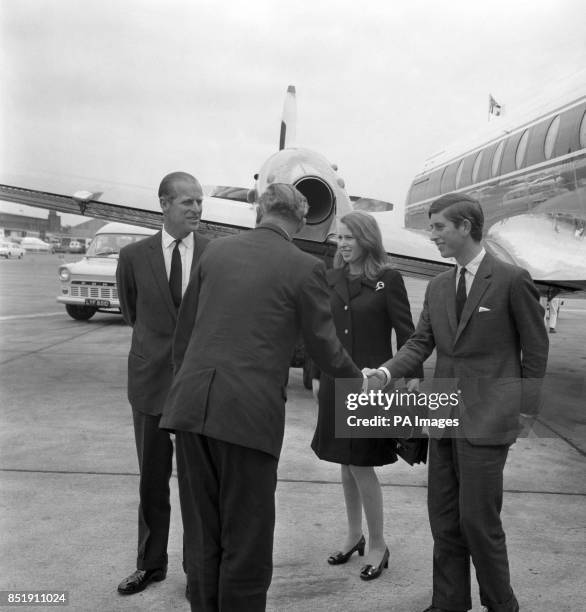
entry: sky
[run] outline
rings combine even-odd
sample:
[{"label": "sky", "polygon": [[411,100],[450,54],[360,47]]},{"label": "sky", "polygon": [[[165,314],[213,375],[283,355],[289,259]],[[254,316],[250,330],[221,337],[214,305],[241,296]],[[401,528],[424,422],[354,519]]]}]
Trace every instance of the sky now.
[{"label": "sky", "polygon": [[337,165],[351,195],[371,196],[393,202],[400,215],[410,183],[426,159],[450,143],[487,125],[489,92],[507,109],[514,109],[586,66],[583,0],[434,0],[279,0],[0,0],[0,106],[1,132],[0,165],[11,170],[97,178],[144,187],[155,193],[161,177],[178,168],[196,175],[202,183],[251,187],[254,173],[277,148],[282,107],[288,84],[297,86],[297,145],[317,150]]}]

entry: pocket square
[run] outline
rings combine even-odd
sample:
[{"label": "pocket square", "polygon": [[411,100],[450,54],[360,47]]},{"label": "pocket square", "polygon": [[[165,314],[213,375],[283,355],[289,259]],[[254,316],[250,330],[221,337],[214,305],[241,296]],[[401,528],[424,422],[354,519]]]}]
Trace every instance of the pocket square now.
[{"label": "pocket square", "polygon": [[486,312],[490,312],[491,309],[489,308],[484,307],[480,306],[478,311],[479,313]]}]

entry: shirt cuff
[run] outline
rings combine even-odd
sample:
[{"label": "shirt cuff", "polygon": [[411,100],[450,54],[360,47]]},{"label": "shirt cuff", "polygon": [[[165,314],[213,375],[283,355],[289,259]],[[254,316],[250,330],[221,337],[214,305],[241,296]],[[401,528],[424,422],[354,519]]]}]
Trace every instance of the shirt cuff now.
[{"label": "shirt cuff", "polygon": [[385,387],[389,385],[391,381],[392,378],[390,372],[387,367],[381,366],[377,369],[380,371],[385,375]]}]

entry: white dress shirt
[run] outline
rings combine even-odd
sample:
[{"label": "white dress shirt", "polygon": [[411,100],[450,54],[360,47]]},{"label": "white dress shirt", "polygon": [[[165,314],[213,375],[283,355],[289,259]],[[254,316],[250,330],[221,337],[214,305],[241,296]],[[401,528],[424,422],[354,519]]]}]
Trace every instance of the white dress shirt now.
[{"label": "white dress shirt", "polygon": [[477,273],[480,264],[486,253],[485,249],[482,248],[478,255],[472,259],[469,263],[464,266],[457,264],[456,285],[456,290],[460,274],[462,267],[465,267],[466,271],[464,276],[465,280],[466,290],[466,295],[468,295],[472,284]]},{"label": "white dress shirt", "polygon": [[[194,250],[194,233],[190,233],[182,239],[179,245],[179,250],[181,258],[182,268],[182,295],[184,294],[189,281]],[[172,255],[175,245],[175,239],[162,228],[162,246],[167,277],[169,280],[172,259]]]}]

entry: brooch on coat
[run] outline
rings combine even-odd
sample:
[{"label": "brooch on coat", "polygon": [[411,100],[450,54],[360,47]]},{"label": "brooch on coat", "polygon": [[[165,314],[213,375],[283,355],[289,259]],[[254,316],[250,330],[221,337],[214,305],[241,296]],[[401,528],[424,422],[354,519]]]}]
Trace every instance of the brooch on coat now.
[{"label": "brooch on coat", "polygon": [[378,281],[375,288],[375,291],[380,291],[378,290],[384,289],[385,285],[383,281]]}]

